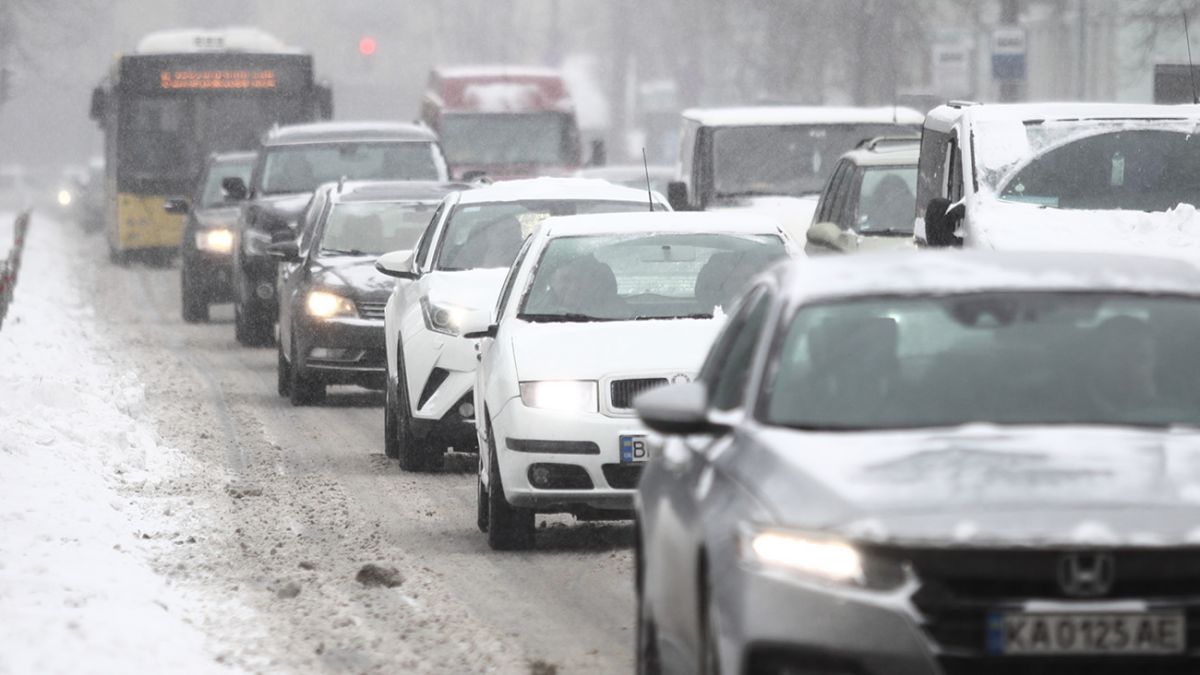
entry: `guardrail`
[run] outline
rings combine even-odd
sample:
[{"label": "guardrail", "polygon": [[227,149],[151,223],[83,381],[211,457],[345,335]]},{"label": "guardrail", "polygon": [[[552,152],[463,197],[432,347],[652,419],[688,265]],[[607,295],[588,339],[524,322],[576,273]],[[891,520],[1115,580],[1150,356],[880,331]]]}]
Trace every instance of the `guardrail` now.
[{"label": "guardrail", "polygon": [[26,235],[30,220],[30,211],[25,211],[18,215],[15,222],[13,234],[13,245],[8,254],[7,258],[0,260],[0,327],[2,327],[8,308],[12,301],[22,256]]}]

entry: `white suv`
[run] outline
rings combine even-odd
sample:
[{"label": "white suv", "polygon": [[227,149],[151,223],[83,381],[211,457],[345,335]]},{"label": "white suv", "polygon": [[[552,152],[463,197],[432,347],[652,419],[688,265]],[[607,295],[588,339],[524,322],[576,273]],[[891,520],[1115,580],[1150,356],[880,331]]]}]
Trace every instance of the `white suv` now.
[{"label": "white suv", "polygon": [[447,445],[459,451],[477,450],[473,389],[477,360],[476,341],[462,337],[460,326],[473,315],[489,315],[496,302],[504,278],[523,243],[538,223],[551,216],[639,211],[670,210],[659,195],[588,179],[541,178],[506,182],[451,194],[444,199],[413,252],[395,252],[379,258],[377,269],[399,279],[384,310],[387,365],[384,450],[387,457],[398,458],[404,471],[430,470],[440,466]]}]

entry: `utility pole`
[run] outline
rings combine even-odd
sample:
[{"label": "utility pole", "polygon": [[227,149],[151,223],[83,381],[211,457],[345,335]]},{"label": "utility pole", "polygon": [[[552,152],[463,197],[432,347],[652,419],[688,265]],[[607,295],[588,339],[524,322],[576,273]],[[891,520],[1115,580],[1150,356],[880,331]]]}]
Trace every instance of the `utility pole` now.
[{"label": "utility pole", "polygon": [[[1020,0],[1001,0],[1001,7],[1000,26],[1005,27],[1017,27],[1019,23],[1020,9]],[[1015,102],[1021,99],[1023,83],[1015,78],[1001,80],[999,97],[1002,102]]]},{"label": "utility pole", "polygon": [[1077,58],[1078,62],[1077,79],[1077,99],[1082,100],[1087,100],[1089,94],[1088,41],[1088,16],[1086,0],[1077,0],[1078,40],[1078,51]]}]

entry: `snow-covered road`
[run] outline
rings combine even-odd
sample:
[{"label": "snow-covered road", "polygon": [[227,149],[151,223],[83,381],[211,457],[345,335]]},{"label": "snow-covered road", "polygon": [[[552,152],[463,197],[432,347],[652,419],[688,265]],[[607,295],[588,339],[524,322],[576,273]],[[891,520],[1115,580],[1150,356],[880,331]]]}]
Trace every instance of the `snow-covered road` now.
[{"label": "snow-covered road", "polygon": [[[0,617],[0,672],[454,672],[553,673],[630,672],[633,652],[632,529],[629,525],[575,525],[558,519],[539,533],[537,551],[515,554],[492,553],[475,527],[473,457],[453,457],[447,472],[408,476],[381,455],[382,396],[354,388],[334,388],[324,407],[296,409],[274,394],[275,349],[245,349],[235,345],[229,307],[216,307],[212,324],[187,326],[179,318],[177,269],[110,266],[102,239],[38,220],[11,319],[0,333]],[[403,582],[392,588],[363,586],[355,577],[367,563],[394,568]]]}]

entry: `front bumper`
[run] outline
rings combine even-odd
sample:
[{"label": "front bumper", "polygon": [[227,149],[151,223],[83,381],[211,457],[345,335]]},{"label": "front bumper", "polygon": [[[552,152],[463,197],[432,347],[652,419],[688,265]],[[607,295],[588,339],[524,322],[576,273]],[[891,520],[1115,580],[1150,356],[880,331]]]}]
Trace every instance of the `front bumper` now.
[{"label": "front bumper", "polygon": [[[646,434],[635,417],[611,417],[596,413],[561,412],[527,407],[517,398],[504,406],[492,421],[499,467],[506,497],[513,506],[533,508],[540,512],[630,511],[643,464],[621,463],[620,436]],[[550,476],[541,488],[533,484],[533,471]]]},{"label": "front bumper", "polygon": [[714,585],[714,607],[722,672],[791,673],[826,673],[838,675],[935,675],[940,673],[931,644],[920,628],[916,614],[907,601],[911,587],[885,593],[793,580],[784,574],[739,564],[718,574],[720,581]]},{"label": "front bumper", "polygon": [[[413,418],[434,422],[457,419],[456,410],[464,401],[473,403],[472,395],[478,361],[476,349],[476,341],[457,336],[446,335],[421,328],[408,337],[404,344],[404,365],[408,379]],[[465,425],[464,429],[474,436],[474,424],[472,419],[460,422]]]},{"label": "front bumper", "polygon": [[298,364],[291,364],[306,376],[314,376],[328,384],[353,384],[382,390],[386,375],[386,357],[383,321],[358,318],[345,318],[318,320],[305,317],[294,325]]},{"label": "front bumper", "polygon": [[181,273],[188,276],[188,282],[195,288],[201,289],[209,302],[228,302],[233,300],[232,259],[231,254],[217,254],[184,248],[183,253],[183,263]]}]

